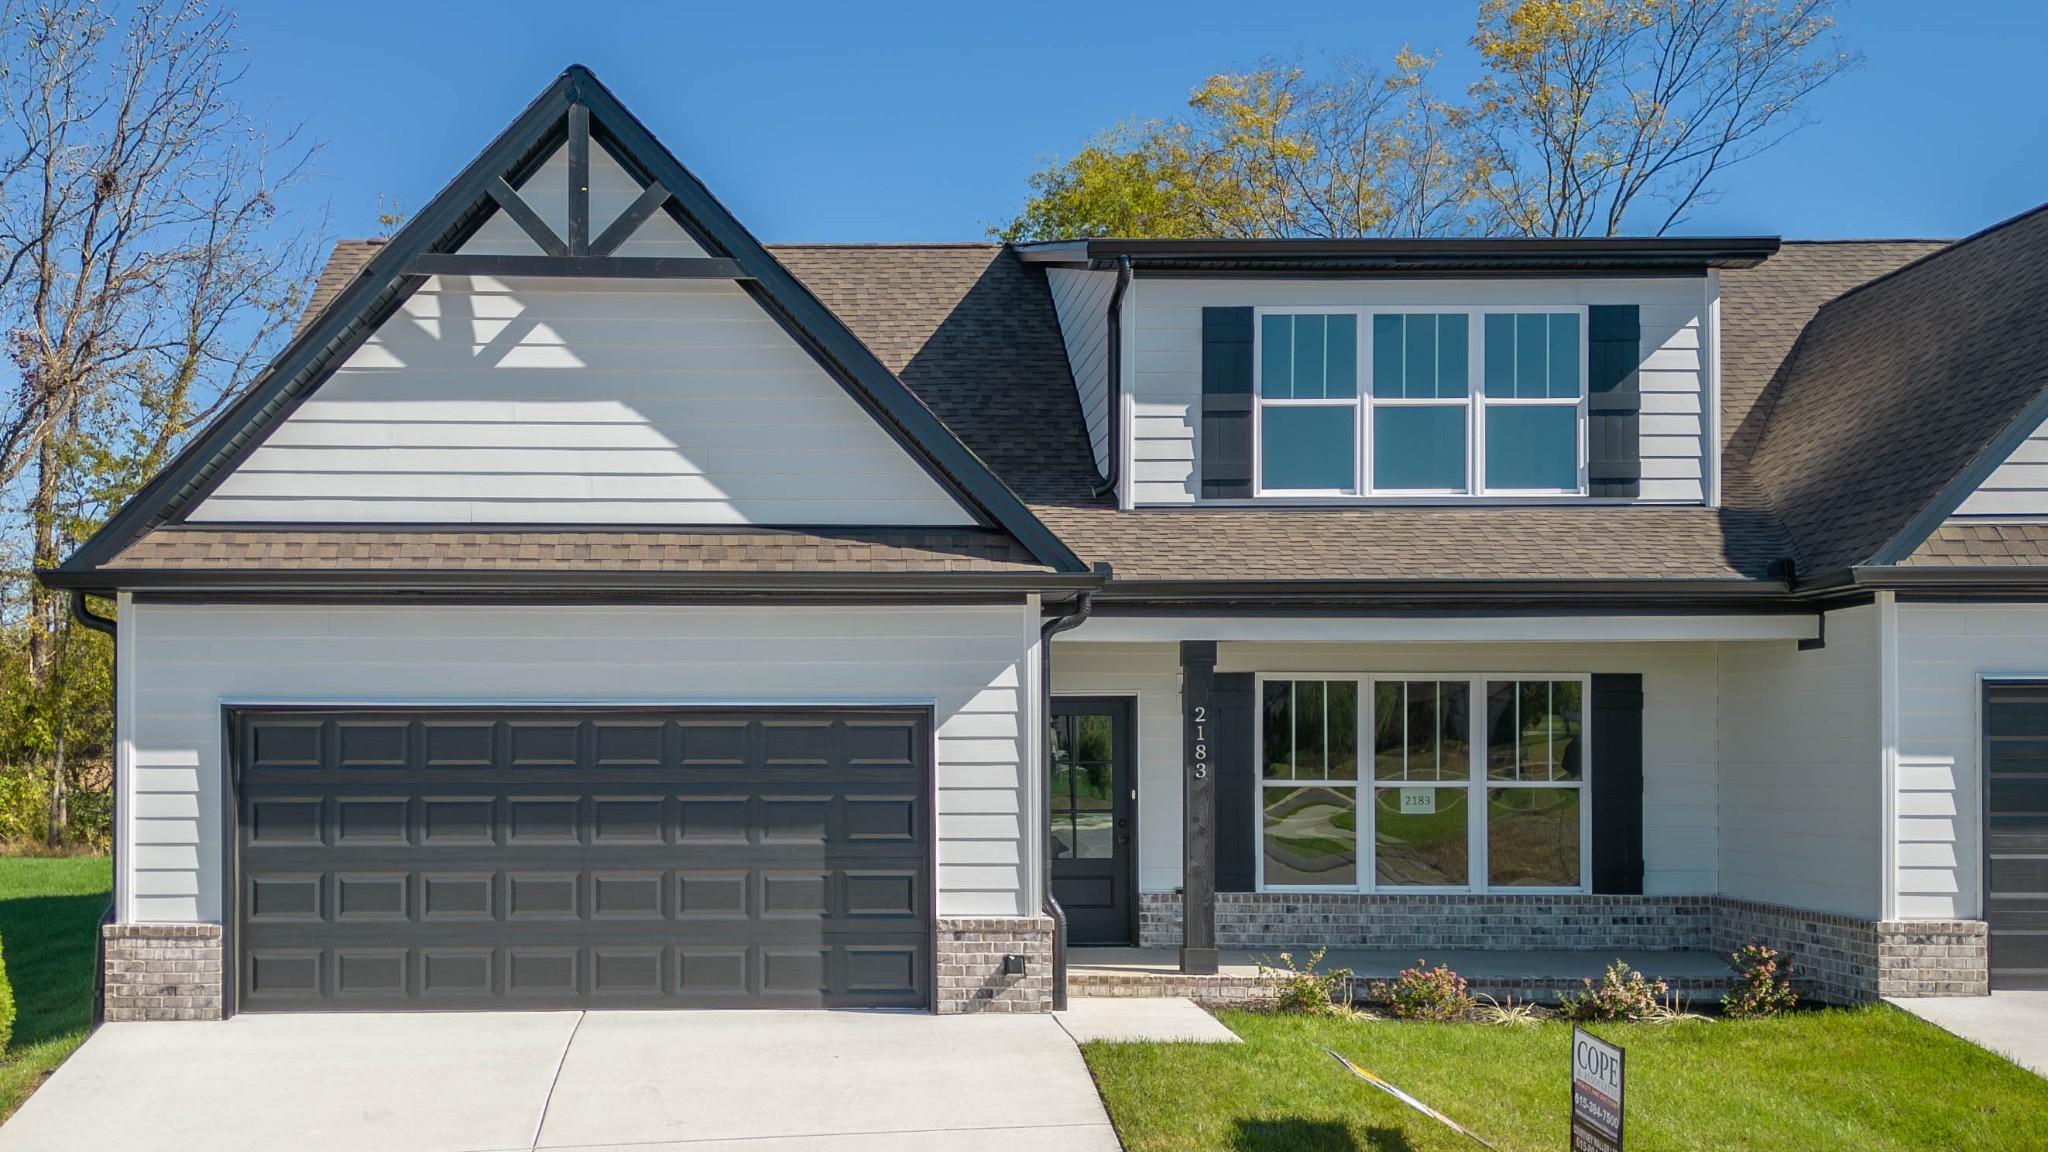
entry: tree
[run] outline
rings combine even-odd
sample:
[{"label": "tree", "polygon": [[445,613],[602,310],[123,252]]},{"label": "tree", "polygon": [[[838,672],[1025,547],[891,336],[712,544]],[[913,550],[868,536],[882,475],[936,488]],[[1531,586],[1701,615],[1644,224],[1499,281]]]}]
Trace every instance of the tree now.
[{"label": "tree", "polygon": [[1862,60],[1834,40],[1831,0],[1485,0],[1474,45],[1487,69],[1468,111],[1475,158],[1490,178],[1479,186],[1506,229],[1532,236],[1616,235],[1631,227],[1661,235],[1682,222],[1691,209],[1713,197],[1712,179],[1723,169],[1771,147],[1808,122],[1808,96]]},{"label": "tree", "polygon": [[1776,144],[1807,121],[1811,93],[1861,60],[1835,44],[1831,0],[1485,0],[1472,44],[1485,71],[1463,101],[1441,98],[1428,84],[1436,59],[1403,48],[1385,73],[1341,58],[1318,77],[1299,65],[1265,61],[1248,72],[1212,76],[1193,91],[1186,114],[1174,119],[1121,124],[1032,175],[1026,206],[998,235],[1011,240],[1107,235],[1174,238],[1488,234],[1563,236],[1668,231],[1714,194],[1713,177],[1726,168]]},{"label": "tree", "polygon": [[1425,82],[1435,59],[1403,51],[1388,74],[1342,59],[1326,77],[1313,77],[1298,63],[1269,60],[1245,73],[1213,75],[1191,93],[1188,116],[1178,120],[1121,123],[1097,137],[1067,161],[1050,164],[1029,178],[1033,192],[1021,214],[997,234],[1011,241],[1095,235],[1177,238],[1340,237],[1400,229],[1433,234],[1470,227],[1463,206],[1475,201],[1450,143],[1449,110],[1431,95]]},{"label": "tree", "polygon": [[236,103],[230,90],[242,74],[229,12],[203,3],[143,0],[117,17],[99,3],[40,6],[26,0],[8,0],[0,10],[0,313],[15,378],[0,384],[0,492],[6,517],[6,658],[21,660],[21,697],[0,747],[11,771],[34,759],[50,779],[49,835],[54,842],[64,831],[72,676],[67,662],[96,651],[97,638],[74,644],[66,604],[30,580],[31,570],[53,565],[103,519],[107,510],[159,468],[188,433],[246,388],[299,311],[311,269],[312,235],[281,215],[278,196],[306,177],[313,151],[288,133],[276,140]]}]

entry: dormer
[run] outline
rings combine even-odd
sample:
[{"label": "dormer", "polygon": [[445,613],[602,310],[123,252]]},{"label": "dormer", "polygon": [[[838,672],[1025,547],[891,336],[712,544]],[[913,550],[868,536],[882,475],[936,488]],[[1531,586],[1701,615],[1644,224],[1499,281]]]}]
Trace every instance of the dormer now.
[{"label": "dormer", "polygon": [[1022,259],[1045,266],[1099,470],[1116,485],[1120,505],[1319,506],[1642,503],[1719,505],[1718,272],[1754,266],[1778,250],[1776,238],[1736,238],[1517,240],[1087,240],[1022,245]]}]

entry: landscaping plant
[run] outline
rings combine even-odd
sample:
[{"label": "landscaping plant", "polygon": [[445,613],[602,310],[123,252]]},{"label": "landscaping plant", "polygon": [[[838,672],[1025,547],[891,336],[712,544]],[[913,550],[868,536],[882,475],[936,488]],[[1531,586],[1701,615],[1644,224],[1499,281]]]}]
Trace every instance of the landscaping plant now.
[{"label": "landscaping plant", "polygon": [[1375,982],[1371,989],[1372,999],[1386,1004],[1389,1014],[1400,1019],[1439,1021],[1456,1021],[1464,1018],[1473,1008],[1474,1000],[1467,990],[1467,981],[1446,967],[1424,968],[1425,961],[1419,958],[1415,967],[1401,971],[1393,982]]},{"label": "landscaping plant", "polygon": [[1732,954],[1728,962],[1735,975],[1728,992],[1721,1000],[1724,1013],[1729,1017],[1758,1018],[1775,1016],[1793,1008],[1798,998],[1791,985],[1792,966],[1778,951],[1759,943],[1750,943]]},{"label": "landscaping plant", "polygon": [[1597,987],[1590,978],[1583,981],[1586,990],[1576,995],[1566,994],[1559,997],[1560,1011],[1566,1019],[1578,1022],[1657,1018],[1669,1012],[1664,1001],[1669,985],[1661,979],[1650,980],[1618,959],[1608,967]]},{"label": "landscaping plant", "polygon": [[1306,965],[1297,967],[1291,952],[1279,953],[1280,966],[1270,966],[1262,956],[1258,966],[1260,978],[1273,984],[1275,991],[1274,1009],[1279,1012],[1317,1016],[1337,1016],[1349,1012],[1351,968],[1340,968],[1320,973],[1315,970],[1326,954],[1327,948],[1319,948],[1309,954]]}]

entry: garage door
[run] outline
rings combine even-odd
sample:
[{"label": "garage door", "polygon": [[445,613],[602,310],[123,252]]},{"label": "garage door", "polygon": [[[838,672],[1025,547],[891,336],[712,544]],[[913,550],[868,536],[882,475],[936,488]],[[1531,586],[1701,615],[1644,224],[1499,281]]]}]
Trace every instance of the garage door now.
[{"label": "garage door", "polygon": [[932,898],[928,715],[901,711],[261,711],[230,715],[237,764],[236,999],[240,1010],[702,1007],[925,1007],[931,999]]},{"label": "garage door", "polygon": [[1992,989],[2048,989],[2048,684],[1989,685],[1986,696],[1987,868],[1986,918],[1988,922],[1990,981]]}]

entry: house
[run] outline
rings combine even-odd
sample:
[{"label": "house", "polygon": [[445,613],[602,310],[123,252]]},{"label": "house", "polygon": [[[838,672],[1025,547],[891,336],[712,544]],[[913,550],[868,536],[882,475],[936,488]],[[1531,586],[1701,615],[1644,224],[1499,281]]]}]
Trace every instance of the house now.
[{"label": "house", "polygon": [[[394,238],[338,245],[301,328],[258,383],[45,581],[117,637],[116,908],[105,930],[110,1018],[192,1018],[259,1010],[793,1005],[1039,1010],[1057,995],[1056,939],[1176,949],[1186,972],[1213,971],[1223,950],[1323,943],[1409,949],[1786,949],[1822,999],[2048,986],[2048,371],[2048,212],[2025,215],[1962,242],[1783,243],[1765,238],[763,246],[585,69],[558,79]],[[117,597],[117,625],[93,616],[83,594]]]}]

